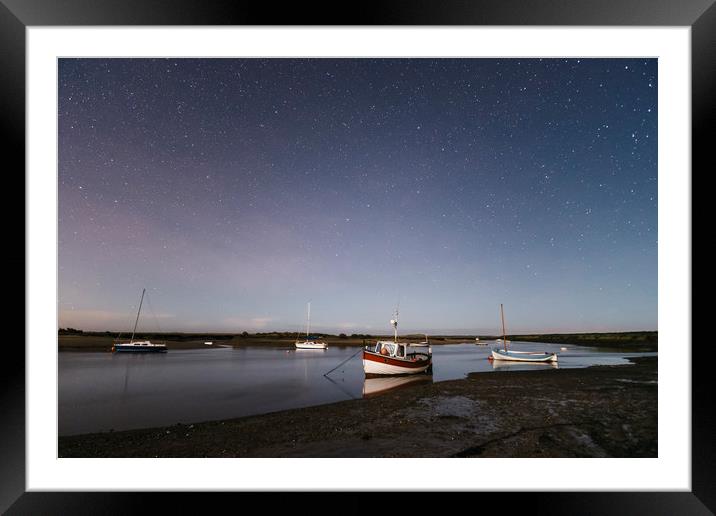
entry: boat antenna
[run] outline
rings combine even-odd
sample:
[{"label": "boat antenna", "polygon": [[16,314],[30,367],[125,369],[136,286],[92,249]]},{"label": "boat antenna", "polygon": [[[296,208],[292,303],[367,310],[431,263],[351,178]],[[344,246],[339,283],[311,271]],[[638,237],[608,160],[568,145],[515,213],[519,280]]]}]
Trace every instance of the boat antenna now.
[{"label": "boat antenna", "polygon": [[394,342],[398,343],[397,342],[397,327],[398,323],[399,307],[399,300],[396,307],[396,308],[394,312],[394,319],[391,319],[391,325],[393,325],[394,329]]},{"label": "boat antenna", "polygon": [[133,330],[132,335],[130,339],[130,343],[134,342],[133,341],[137,326],[140,313],[145,292],[146,289],[143,288],[142,295],[141,294],[140,302],[137,315],[135,320],[135,324]]},{"label": "boat antenna", "polygon": [[502,321],[503,339],[503,344],[505,352],[507,351],[506,341],[505,326],[504,319],[503,304],[500,304],[501,316]]}]

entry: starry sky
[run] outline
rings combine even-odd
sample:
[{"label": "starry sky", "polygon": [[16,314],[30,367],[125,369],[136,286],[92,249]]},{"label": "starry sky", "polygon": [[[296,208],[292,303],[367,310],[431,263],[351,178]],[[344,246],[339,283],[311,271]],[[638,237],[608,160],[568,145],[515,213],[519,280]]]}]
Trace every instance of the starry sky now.
[{"label": "starry sky", "polygon": [[148,331],[297,331],[306,324],[306,303],[311,300],[311,327],[319,332],[390,333],[389,319],[400,302],[400,331],[436,333],[500,333],[499,303],[504,303],[507,332],[655,330],[657,323],[657,59],[317,59],[60,59],[58,65],[59,325],[91,330],[131,331],[143,287],[148,292],[138,329]]}]

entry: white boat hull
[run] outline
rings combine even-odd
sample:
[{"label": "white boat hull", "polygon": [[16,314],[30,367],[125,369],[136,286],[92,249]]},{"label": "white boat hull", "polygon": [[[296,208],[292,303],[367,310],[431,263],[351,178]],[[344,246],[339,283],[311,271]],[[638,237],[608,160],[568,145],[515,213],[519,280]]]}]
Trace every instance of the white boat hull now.
[{"label": "white boat hull", "polygon": [[540,353],[536,352],[504,351],[492,349],[492,359],[497,360],[523,362],[558,362],[558,358],[556,353]]},{"label": "white boat hull", "polygon": [[155,344],[148,341],[136,341],[138,342],[122,343],[114,343],[112,350],[114,352],[139,352],[143,353],[152,352],[166,352],[167,348],[165,344]]},{"label": "white boat hull", "polygon": [[408,358],[403,358],[384,355],[370,351],[364,350],[363,355],[363,366],[365,375],[400,375],[424,373],[430,368],[432,361],[430,355],[423,354],[416,356],[414,355]]},{"label": "white boat hull", "polygon": [[326,349],[327,347],[326,343],[320,342],[311,342],[307,341],[305,342],[296,342],[294,346],[298,349]]},{"label": "white boat hull", "polygon": [[367,360],[363,360],[364,370],[365,374],[384,375],[390,375],[411,374],[424,373],[428,368],[430,364],[428,363],[423,366],[410,368],[383,363],[376,362]]}]

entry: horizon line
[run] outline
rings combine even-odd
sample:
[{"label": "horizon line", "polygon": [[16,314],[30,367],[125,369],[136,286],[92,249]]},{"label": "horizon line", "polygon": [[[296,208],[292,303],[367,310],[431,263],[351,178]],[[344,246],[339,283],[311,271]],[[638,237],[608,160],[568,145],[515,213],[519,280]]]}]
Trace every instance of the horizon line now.
[{"label": "horizon line", "polygon": [[[251,335],[273,333],[295,333],[302,334],[305,332],[298,332],[291,330],[262,329],[261,331],[252,331],[244,330],[230,331],[194,330],[190,331],[176,330],[152,331],[141,331],[136,333],[143,334],[219,334],[234,335],[241,334],[245,332]],[[587,330],[573,331],[525,331],[508,333],[508,335],[520,335],[581,334],[618,333],[635,333],[658,332],[658,329],[642,329],[638,330],[607,330],[591,331]],[[414,334],[421,335],[432,334],[438,336],[459,336],[480,334],[485,335],[501,335],[501,333],[453,330],[448,330],[444,333],[419,331],[407,331],[400,333],[403,335]],[[71,329],[84,333],[129,333],[125,331],[120,332],[111,330],[84,330],[68,326],[68,327],[58,327],[58,331]],[[392,332],[379,333],[371,333],[352,331],[348,333],[345,331],[338,331],[335,335],[345,334],[346,335],[388,335]],[[314,331],[315,334],[321,333],[331,335],[335,334],[324,331]]]}]

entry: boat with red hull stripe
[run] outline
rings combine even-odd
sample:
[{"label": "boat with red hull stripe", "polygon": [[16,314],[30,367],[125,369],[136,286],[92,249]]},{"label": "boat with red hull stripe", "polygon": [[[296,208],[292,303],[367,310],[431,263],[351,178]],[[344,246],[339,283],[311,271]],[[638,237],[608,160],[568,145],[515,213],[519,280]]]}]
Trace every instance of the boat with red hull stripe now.
[{"label": "boat with red hull stripe", "polygon": [[[394,341],[379,341],[372,347],[364,348],[362,356],[365,376],[390,375],[405,375],[432,372],[432,351],[427,339],[423,342],[417,343],[398,342],[397,331],[397,322],[398,312],[396,308],[394,319],[390,321],[394,328]],[[424,348],[419,350],[414,348]]]}]

